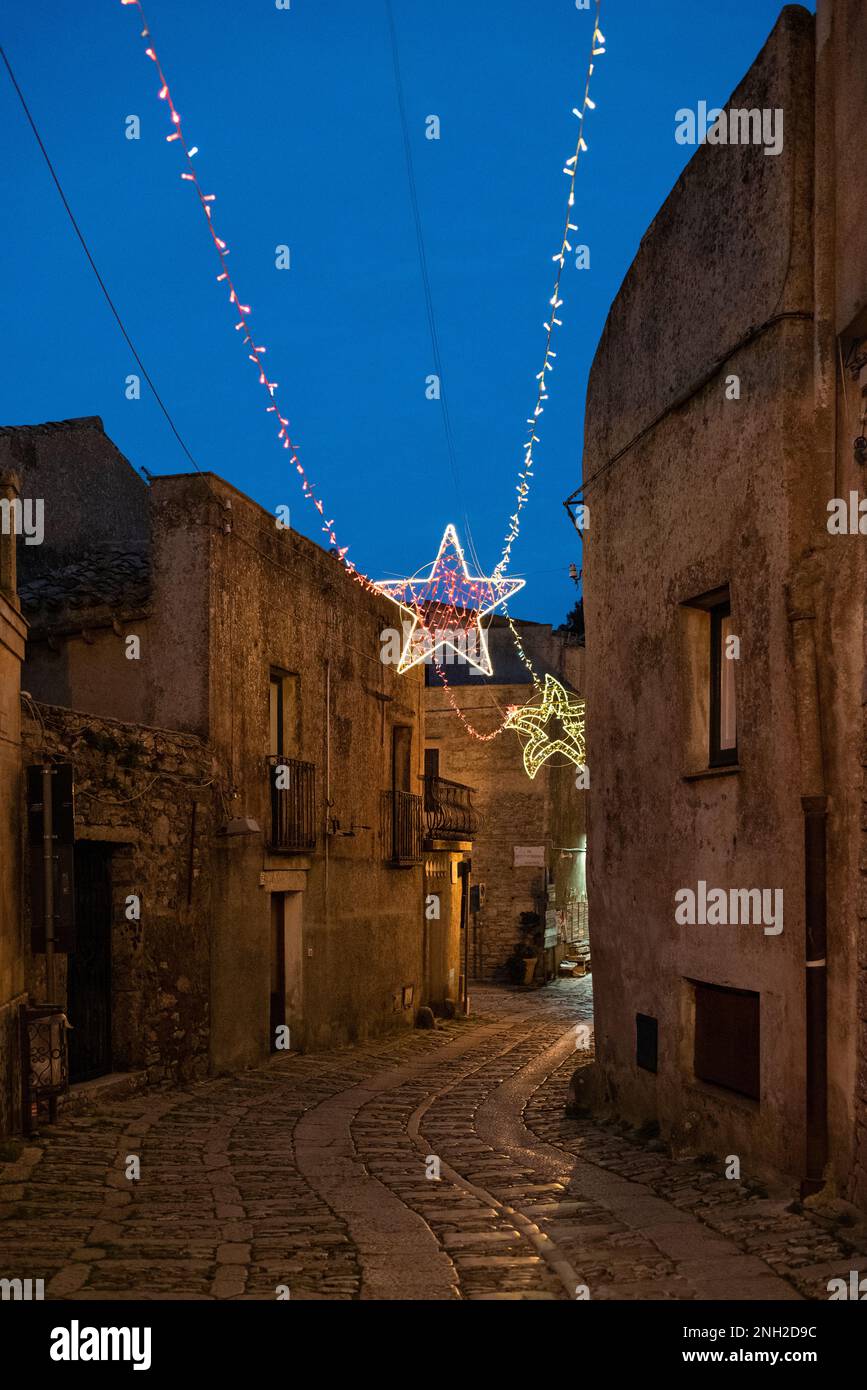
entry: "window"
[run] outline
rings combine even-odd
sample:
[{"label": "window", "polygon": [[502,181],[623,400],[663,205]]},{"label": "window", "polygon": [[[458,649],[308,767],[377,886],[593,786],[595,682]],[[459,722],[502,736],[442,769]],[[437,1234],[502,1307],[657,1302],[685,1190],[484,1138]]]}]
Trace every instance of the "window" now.
[{"label": "window", "polygon": [[425,747],[424,752],[424,811],[430,815],[434,814],[437,806],[437,797],[434,783],[439,777],[439,767],[440,749],[435,747]]},{"label": "window", "polygon": [[686,601],[681,606],[684,667],[688,680],[685,698],[684,739],[688,776],[700,776],[714,769],[735,768],[738,762],[738,743],[736,701],[736,674],[740,645],[733,620],[729,587],[727,585]]},{"label": "window", "polygon": [[299,728],[298,676],[271,669],[269,681],[269,753],[273,756],[277,755],[298,756]]},{"label": "window", "polygon": [[653,1073],[657,1073],[658,1049],[658,1020],[654,1017],[637,1013],[636,1018],[636,1063],[638,1067]]},{"label": "window", "polygon": [[710,608],[710,733],[709,766],[714,767],[737,763],[737,737],[735,691],[735,663],[731,654],[732,644],[729,639],[735,637],[730,602],[728,598]]},{"label": "window", "polygon": [[382,794],[382,832],[386,861],[395,866],[406,866],[420,862],[422,835],[422,797],[411,790],[413,783],[413,727],[396,725],[392,729],[391,788]]},{"label": "window", "polygon": [[692,981],[695,999],[694,1052],[694,1073],[697,1078],[755,1100],[760,1099],[760,996],[756,993]]},{"label": "window", "polygon": [[270,678],[269,689],[269,715],[270,719],[269,742],[269,752],[273,755],[280,755],[284,750],[284,723],[283,678],[272,673]]}]

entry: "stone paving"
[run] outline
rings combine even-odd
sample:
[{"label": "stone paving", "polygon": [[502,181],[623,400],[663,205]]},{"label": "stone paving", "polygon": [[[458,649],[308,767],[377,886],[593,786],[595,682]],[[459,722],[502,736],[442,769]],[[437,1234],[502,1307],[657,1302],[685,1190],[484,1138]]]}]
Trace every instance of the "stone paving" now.
[{"label": "stone paving", "polygon": [[[43,1278],[50,1299],[348,1299],[481,1300],[825,1298],[828,1278],[867,1267],[863,1249],[835,1223],[793,1206],[791,1194],[770,1198],[753,1184],[730,1182],[691,1159],[672,1159],[657,1142],[565,1114],[567,1083],[576,1063],[574,1024],[592,1017],[590,980],[559,981],[540,991],[477,990],[474,1016],[323,1054],[279,1056],[260,1069],[183,1088],[153,1090],[62,1118],[0,1167],[0,1278]],[[140,1159],[140,1178],[126,1176],[131,1154]]]},{"label": "stone paving", "polygon": [[808,1211],[797,1199],[795,1185],[769,1193],[760,1181],[731,1181],[706,1161],[696,1157],[670,1157],[660,1141],[617,1124],[601,1125],[565,1113],[568,1084],[575,1067],[571,1057],[554,1070],[527,1103],[523,1119],[535,1136],[635,1185],[642,1186],[667,1203],[672,1211],[693,1215],[725,1244],[751,1257],[753,1273],[741,1290],[727,1295],[751,1299],[761,1297],[760,1285],[769,1271],[787,1282],[795,1298],[828,1299],[828,1279],[847,1276],[852,1269],[867,1274],[867,1234],[863,1226],[851,1228],[851,1214],[841,1202]]}]

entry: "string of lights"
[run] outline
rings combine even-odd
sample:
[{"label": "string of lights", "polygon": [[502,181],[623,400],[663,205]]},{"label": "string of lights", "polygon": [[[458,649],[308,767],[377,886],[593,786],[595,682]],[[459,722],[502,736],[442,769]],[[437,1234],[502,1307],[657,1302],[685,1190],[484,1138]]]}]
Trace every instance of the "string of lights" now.
[{"label": "string of lights", "polygon": [[183,154],[185,167],[179,177],[190,183],[198,199],[220,266],[217,282],[226,286],[230,306],[236,315],[235,330],[242,334],[241,342],[249,349],[248,356],[258,372],[258,380],[268,397],[266,412],[273,416],[278,443],[289,453],[289,462],[300,476],[302,492],[324,519],[321,528],[342,564],[364,588],[374,591],[378,587],[347,558],[348,546],[338,546],[333,519],[326,519],[325,504],[308,477],[290,432],[290,422],[277,403],[278,382],[271,380],[263,360],[268,349],[256,341],[250,325],[251,305],[242,302],[228,266],[229,246],[216,230],[213,211],[216,194],[204,191],[193,162],[199,147],[189,143],[184,132],[181,116],[176,106],[140,0],[119,0],[122,5],[135,7],[142,22],[141,37],[146,40],[145,54],[154,63],[159,81],[158,98],[165,102],[173,130],[165,138],[170,143],[177,141]]},{"label": "string of lights", "polygon": [[578,120],[578,131],[574,155],[566,159],[563,170],[569,181],[564,230],[559,249],[552,258],[557,267],[547,318],[543,325],[545,332],[545,351],[541,371],[535,376],[538,383],[536,401],[532,414],[527,420],[528,436],[524,446],[524,459],[518,474],[516,509],[510,517],[501,557],[494,573],[498,578],[504,573],[510,561],[512,547],[520,531],[520,515],[529,495],[530,481],[534,475],[534,446],[540,442],[537,429],[550,393],[547,377],[554,370],[556,353],[552,349],[555,328],[563,324],[557,316],[564,302],[560,293],[561,283],[567,255],[573,248],[569,239],[579,228],[572,220],[575,201],[575,186],[580,157],[588,148],[584,135],[586,111],[595,109],[595,103],[590,96],[590,87],[595,67],[595,59],[606,52],[604,36],[599,26],[601,0],[596,0],[595,15],[582,105],[572,109]]},{"label": "string of lights", "polygon": [[[541,370],[537,375],[537,395],[533,413],[527,420],[529,431],[524,447],[524,459],[518,475],[516,508],[511,516],[500,559],[491,577],[493,582],[501,579],[510,562],[512,547],[520,532],[520,517],[529,495],[530,481],[534,475],[534,445],[539,443],[539,421],[550,394],[547,375],[554,370],[556,354],[552,347],[555,328],[563,324],[557,315],[563,304],[560,288],[567,255],[573,248],[569,239],[579,228],[572,220],[575,201],[575,186],[580,157],[588,148],[584,133],[586,113],[597,105],[590,97],[590,87],[595,67],[595,59],[606,52],[606,41],[600,27],[601,0],[597,0],[582,105],[572,109],[579,122],[574,154],[565,161],[563,172],[569,179],[564,229],[559,250],[552,258],[557,266],[548,317],[543,326],[546,334],[544,359]],[[437,669],[452,706],[471,735],[482,742],[495,738],[505,727],[519,727],[506,721],[493,733],[481,734],[465,717],[439,663]],[[504,602],[503,608],[518,656],[530,674],[535,692],[541,693],[544,688]]]},{"label": "string of lights", "polygon": [[35,120],[4,49],[0,45],[0,58],[5,66],[11,82],[71,225],[109,308],[132,355],[157,404],[184,454],[202,478],[212,495],[217,497],[206,476],[181,434],[164,400],[132,339],[118,308],[97,265],[93,254],[70,204]]}]

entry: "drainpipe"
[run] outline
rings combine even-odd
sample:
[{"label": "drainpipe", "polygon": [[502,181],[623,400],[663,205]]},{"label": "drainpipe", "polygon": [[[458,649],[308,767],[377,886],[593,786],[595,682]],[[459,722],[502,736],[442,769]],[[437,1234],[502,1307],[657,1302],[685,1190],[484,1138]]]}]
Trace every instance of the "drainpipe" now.
[{"label": "drainpipe", "polygon": [[828,1154],[827,1098],[827,977],[826,954],[826,864],[827,796],[802,797],[805,839],[805,908],[806,942],[805,977],[807,1085],[806,1094],[806,1174],[801,1186],[802,1197],[817,1191],[823,1186]]},{"label": "drainpipe", "polygon": [[805,1048],[806,1072],[805,1121],[805,1173],[801,1183],[802,1198],[823,1188],[828,1155],[827,1012],[826,918],[827,910],[826,853],[828,799],[826,795],[821,740],[821,721],[816,663],[815,614],[803,607],[790,612],[794,648],[798,727],[801,758],[802,790],[801,801],[804,823],[805,975]]},{"label": "drainpipe", "polygon": [[46,1001],[56,1005],[55,939],[54,930],[54,868],[52,766],[45,763],[41,769],[41,783],[43,814],[43,894],[46,970]]}]

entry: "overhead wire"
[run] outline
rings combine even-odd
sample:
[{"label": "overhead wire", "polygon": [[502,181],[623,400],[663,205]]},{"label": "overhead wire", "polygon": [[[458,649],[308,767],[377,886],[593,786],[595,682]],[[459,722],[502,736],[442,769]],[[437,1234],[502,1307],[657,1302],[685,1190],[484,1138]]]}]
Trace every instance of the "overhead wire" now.
[{"label": "overhead wire", "polygon": [[113,298],[97,265],[88,243],[76,218],[45,145],[36,122],[17,79],[5,50],[0,45],[0,56],[5,66],[11,82],[67,215],[107,304],[136,363],[168,425],[186,457],[200,475],[217,501],[221,502],[180,432],[164,400],[134,343]]}]

